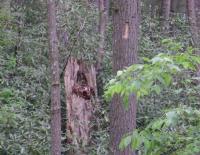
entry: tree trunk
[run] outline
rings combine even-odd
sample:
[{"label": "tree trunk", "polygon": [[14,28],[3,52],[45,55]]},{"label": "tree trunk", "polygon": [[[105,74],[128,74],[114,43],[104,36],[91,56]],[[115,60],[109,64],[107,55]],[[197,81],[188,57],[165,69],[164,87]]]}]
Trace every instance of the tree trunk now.
[{"label": "tree trunk", "polygon": [[[197,47],[199,46],[198,36],[198,32],[197,23],[196,24],[197,20],[195,10],[195,1],[193,0],[187,0],[187,4],[188,16],[190,27],[190,29],[193,41],[194,46]],[[199,52],[198,54],[200,54]]]},{"label": "tree trunk", "polygon": [[49,47],[50,56],[51,72],[51,136],[52,140],[51,145],[51,154],[54,155],[60,155],[61,153],[61,117],[60,98],[60,85],[59,66],[59,60],[58,41],[56,31],[56,18],[55,1],[53,0],[49,0],[47,1],[48,9],[48,27]]},{"label": "tree trunk", "polygon": [[109,7],[108,9],[109,4],[109,0],[98,0],[99,14],[99,30],[100,38],[99,45],[98,56],[97,67],[97,71],[101,70],[102,68],[102,64],[103,58],[105,51],[104,52],[105,42],[105,35],[108,19],[108,13]]},{"label": "tree trunk", "polygon": [[99,32],[100,38],[99,43],[99,47],[97,55],[97,60],[96,67],[97,75],[98,95],[100,96],[102,95],[104,90],[103,89],[103,82],[101,74],[103,69],[103,58],[105,54],[105,44],[106,32],[108,21],[109,2],[109,0],[98,0],[99,16]]},{"label": "tree trunk", "polygon": [[[188,15],[189,17],[190,28],[192,36],[193,42],[196,48],[198,48],[197,50],[197,54],[200,55],[200,42],[199,44],[200,40],[200,1],[198,0],[190,0],[192,1],[187,0]],[[197,76],[200,77],[200,64],[198,65]]]},{"label": "tree trunk", "polygon": [[[200,41],[200,0],[195,0],[195,5],[196,19],[196,23],[198,34],[198,41]],[[200,47],[200,43],[198,43],[198,47]]]},{"label": "tree trunk", "polygon": [[[116,75],[116,71],[120,70],[137,62],[138,38],[139,38],[138,34],[139,28],[139,5],[140,1],[136,0],[113,0],[113,4],[114,8],[113,13],[113,71]],[[134,95],[131,95],[129,99],[129,110],[125,110],[122,103],[122,98],[118,95],[113,97],[110,109],[110,125],[111,147],[110,154],[117,155],[134,155],[135,153],[129,148],[123,151],[119,151],[119,144],[122,137],[127,133],[132,131],[136,126],[136,99]]]},{"label": "tree trunk", "polygon": [[86,150],[84,150],[85,146],[89,144],[90,140],[91,118],[93,113],[94,107],[94,99],[96,95],[96,73],[95,69],[93,65],[86,65],[82,60],[78,60],[74,58],[69,58],[67,65],[66,64],[64,79],[65,84],[67,115],[67,142],[75,147],[75,148],[76,149],[68,151],[70,155],[82,155],[87,154]]},{"label": "tree trunk", "polygon": [[162,19],[162,27],[165,32],[167,32],[169,29],[169,22],[170,16],[171,4],[171,0],[163,0],[162,3],[162,13],[161,11]]}]

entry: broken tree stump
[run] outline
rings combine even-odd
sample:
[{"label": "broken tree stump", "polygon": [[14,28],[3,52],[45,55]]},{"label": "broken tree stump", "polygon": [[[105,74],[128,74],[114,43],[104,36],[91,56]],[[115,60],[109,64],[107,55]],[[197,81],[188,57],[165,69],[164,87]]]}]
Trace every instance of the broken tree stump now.
[{"label": "broken tree stump", "polygon": [[85,146],[89,144],[90,138],[90,134],[91,124],[90,124],[94,108],[94,100],[97,94],[96,81],[96,73],[95,68],[93,65],[89,65],[85,63],[81,60],[77,60],[76,58],[70,57],[68,60],[65,70],[64,75],[65,91],[66,95],[67,127],[67,142],[75,147],[78,152],[71,153],[76,155],[80,154],[80,155],[84,154],[84,150],[81,149]]}]

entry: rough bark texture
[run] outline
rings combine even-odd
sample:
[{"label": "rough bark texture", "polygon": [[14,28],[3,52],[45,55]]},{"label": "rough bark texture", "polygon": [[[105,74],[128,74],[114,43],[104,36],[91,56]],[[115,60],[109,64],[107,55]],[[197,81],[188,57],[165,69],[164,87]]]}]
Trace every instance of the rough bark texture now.
[{"label": "rough bark texture", "polygon": [[98,56],[97,67],[97,71],[101,70],[102,68],[103,57],[105,52],[104,50],[105,44],[105,35],[108,19],[108,12],[109,0],[98,0],[99,14],[99,30],[100,38],[99,45]]},{"label": "rough bark texture", "polygon": [[[139,23],[139,5],[140,1],[136,0],[113,0],[114,7],[113,12],[113,70],[115,74],[119,70],[123,69],[124,67],[129,66],[137,62],[138,39]],[[119,151],[119,144],[122,137],[125,134],[132,131],[136,126],[136,99],[134,95],[131,95],[129,99],[129,110],[126,111],[123,106],[121,97],[117,95],[113,97],[110,109],[110,128],[111,144],[111,148],[110,155],[134,155],[135,153],[129,148],[123,151]]]},{"label": "rough bark texture", "polygon": [[[192,36],[194,32],[195,33],[193,37],[193,40],[195,40],[194,43],[197,48],[198,48],[197,53],[199,56],[200,54],[200,0],[192,0],[189,2],[188,0],[187,4],[188,2],[188,8],[189,20],[190,21]],[[200,64],[198,65],[197,76],[200,77]],[[192,20],[191,18],[193,17],[190,18],[190,16],[194,16]],[[192,11],[192,9],[195,9],[195,11]],[[193,3],[194,4],[189,4],[189,3]],[[192,13],[189,14],[189,12],[190,12]],[[194,20],[196,21],[193,21]]]},{"label": "rough bark texture", "polygon": [[60,98],[60,85],[59,66],[59,53],[57,44],[58,44],[57,36],[56,31],[56,18],[55,1],[53,0],[49,0],[47,1],[48,7],[48,26],[49,46],[50,57],[51,69],[51,136],[52,140],[51,145],[51,154],[54,155],[60,155],[61,153],[61,117]]},{"label": "rough bark texture", "polygon": [[186,13],[186,0],[171,0],[171,11],[175,13]]},{"label": "rough bark texture", "polygon": [[171,4],[171,0],[163,0],[162,3],[162,26],[163,30],[167,31],[168,29],[169,31],[169,22],[170,16]]},{"label": "rough bark texture", "polygon": [[106,32],[108,21],[109,2],[109,0],[98,0],[99,16],[99,36],[100,34],[99,47],[97,57],[96,69],[97,73],[97,80],[98,94],[100,97],[103,93],[103,91],[104,91],[102,86],[103,86],[102,74],[103,66],[103,58],[105,54],[105,44]]},{"label": "rough bark texture", "polygon": [[[195,0],[187,0],[187,5],[188,15],[190,27],[190,29],[192,36],[194,46],[198,47],[199,45],[198,34],[197,21],[195,9]],[[200,54],[199,52],[198,54]]]},{"label": "rough bark texture", "polygon": [[[195,7],[196,17],[196,22],[197,20],[196,24],[198,33],[198,39],[200,42],[200,0],[195,0]],[[198,47],[200,47],[200,43],[199,42]]]},{"label": "rough bark texture", "polygon": [[87,65],[80,60],[78,60],[74,58],[69,58],[65,71],[64,80],[65,84],[67,115],[67,139],[68,143],[74,145],[76,150],[71,150],[70,153],[71,154],[79,155],[86,154],[83,149],[85,145],[89,144],[89,139],[90,135],[91,123],[90,125],[93,109],[93,104],[94,100],[93,100],[96,94],[96,73],[95,68],[91,65]]}]

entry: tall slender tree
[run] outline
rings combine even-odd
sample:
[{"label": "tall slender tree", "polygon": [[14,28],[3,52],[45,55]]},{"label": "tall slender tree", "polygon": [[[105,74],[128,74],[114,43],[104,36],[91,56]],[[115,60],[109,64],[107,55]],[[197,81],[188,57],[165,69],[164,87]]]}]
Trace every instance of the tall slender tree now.
[{"label": "tall slender tree", "polygon": [[[115,75],[118,70],[125,68],[123,67],[129,66],[137,62],[138,38],[139,38],[138,34],[139,24],[139,6],[140,0],[113,0],[113,71]],[[136,99],[133,93],[129,98],[129,109],[126,111],[123,106],[122,102],[122,98],[118,95],[113,97],[110,109],[110,126],[111,146],[111,150],[110,154],[119,155],[134,155],[135,153],[129,148],[123,151],[123,152],[119,150],[119,143],[121,139],[124,134],[133,130],[136,126]]]},{"label": "tall slender tree", "polygon": [[195,0],[187,0],[187,9],[189,22],[190,26],[190,30],[191,32],[194,45],[194,46],[198,47],[199,46],[198,43],[199,45],[198,36],[197,21],[195,9]]},{"label": "tall slender tree", "polygon": [[200,48],[200,43],[199,45],[200,37],[200,1],[199,0],[195,0],[195,6],[196,20],[196,27],[198,32],[197,33],[198,37],[197,35],[198,39],[198,48]]},{"label": "tall slender tree", "polygon": [[[200,43],[199,45],[200,37],[200,1],[198,0],[187,0],[187,4],[188,16],[190,27],[190,29],[192,36],[193,43],[196,48],[198,48],[200,48]],[[198,65],[197,76],[200,76],[200,64]],[[198,49],[197,52],[198,55],[200,55],[200,50]]]},{"label": "tall slender tree", "polygon": [[51,136],[52,140],[51,145],[51,154],[54,155],[60,155],[61,153],[61,117],[60,98],[60,85],[59,66],[59,58],[58,41],[56,31],[56,16],[55,1],[53,0],[49,0],[47,1],[48,13],[48,33],[50,58],[51,76]]},{"label": "tall slender tree", "polygon": [[162,3],[162,9],[161,13],[162,19],[162,28],[165,30],[169,30],[169,26],[170,12],[171,4],[171,0],[163,0]]},{"label": "tall slender tree", "polygon": [[102,64],[103,58],[105,51],[104,53],[105,41],[105,36],[106,28],[108,21],[108,12],[109,0],[98,0],[99,14],[99,29],[100,39],[99,46],[98,55],[97,70],[100,70],[102,68]]},{"label": "tall slender tree", "polygon": [[97,73],[97,81],[98,95],[104,94],[103,93],[103,87],[102,89],[103,83],[101,74],[103,67],[103,58],[105,54],[105,44],[106,33],[108,21],[109,4],[109,0],[98,0],[99,17],[99,27],[98,29],[100,37],[99,42],[99,47],[97,55],[96,71]]},{"label": "tall slender tree", "polygon": [[197,22],[198,34],[199,39],[200,37],[200,1],[199,0],[195,0],[195,9]]}]

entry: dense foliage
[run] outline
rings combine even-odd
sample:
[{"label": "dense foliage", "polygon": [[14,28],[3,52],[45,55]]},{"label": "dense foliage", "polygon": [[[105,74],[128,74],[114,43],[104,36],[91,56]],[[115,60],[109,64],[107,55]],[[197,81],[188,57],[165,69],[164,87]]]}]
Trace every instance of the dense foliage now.
[{"label": "dense foliage", "polygon": [[0,154],[48,154],[50,145],[49,128],[49,113],[48,109],[49,101],[48,80],[47,73],[48,75],[47,66],[48,62],[47,51],[47,47],[45,35],[45,24],[39,22],[34,20],[38,24],[32,23],[30,24],[28,20],[33,16],[37,16],[38,8],[30,8],[35,13],[31,13],[29,9],[32,4],[27,4],[27,7],[22,8],[13,1],[13,12],[9,15],[3,9],[0,15],[0,29],[1,33],[0,42],[0,84],[0,128]]},{"label": "dense foliage", "polygon": [[127,147],[130,143],[132,148],[138,150],[139,154],[150,155],[162,155],[166,154],[187,155],[191,155],[198,154],[200,151],[199,147],[200,143],[199,131],[200,123],[199,119],[200,117],[200,111],[194,108],[188,107],[180,107],[175,109],[167,111],[164,116],[151,122],[144,130],[140,131],[136,130],[131,134],[123,139],[120,144],[121,149]]},{"label": "dense foliage", "polygon": [[[193,49],[190,47],[183,53],[179,51],[184,48],[178,43],[176,43],[171,40],[163,40],[162,42],[166,46],[168,50],[168,54],[161,53],[157,55],[151,59],[144,58],[144,64],[137,64],[133,65],[122,71],[118,71],[116,78],[111,80],[110,81],[107,86],[107,90],[105,91],[105,95],[109,100],[113,95],[118,94],[123,97],[124,101],[125,108],[127,109],[129,104],[128,99],[131,93],[135,93],[138,99],[148,95],[151,93],[155,93],[159,96],[163,89],[167,89],[171,85],[176,85],[177,81],[173,80],[173,77],[178,77],[183,76],[186,71],[190,70],[194,72],[193,74],[191,71],[191,77],[186,79],[187,81],[187,85],[194,85],[192,89],[195,89],[196,85],[191,83],[198,83],[199,78],[195,76],[195,72],[200,62],[200,57],[193,54]],[[195,104],[190,102],[190,107],[182,107],[173,109],[168,111],[163,117],[155,119],[152,122],[142,129],[136,130],[132,133],[124,138],[122,140],[119,146],[122,150],[130,145],[134,151],[134,149],[138,150],[140,154],[152,155],[177,154],[181,154],[192,155],[200,152],[199,147],[199,137],[197,136],[200,131],[199,128],[199,123],[200,113],[197,109],[199,106],[197,101],[195,106]],[[177,93],[179,93],[183,90],[177,90]],[[185,79],[181,79],[182,83]],[[176,106],[176,103],[173,104]]]},{"label": "dense foliage", "polygon": [[[47,39],[47,15],[46,2],[38,0],[18,1],[12,0],[11,5],[0,7],[0,84],[0,154],[21,154],[19,155],[35,154],[48,155],[50,151],[50,111],[49,68],[49,57]],[[96,52],[98,48],[98,43],[97,24],[98,20],[97,15],[97,7],[92,3],[88,4],[87,2],[70,0],[72,1],[61,1],[57,4],[58,10],[57,14],[58,24],[58,29],[59,47],[61,55],[60,59],[61,71],[64,67],[68,56],[71,55],[86,60],[90,63],[94,62],[96,58]],[[86,147],[92,154],[107,154],[108,139],[107,126],[108,119],[106,115],[106,111],[107,107],[102,107],[97,105],[96,115],[98,116],[93,123],[95,131],[92,135],[91,146]],[[62,111],[63,147],[62,149],[63,153],[74,146],[66,145],[65,125],[66,121],[66,114],[64,92],[62,88],[62,95],[61,99],[62,105]]]},{"label": "dense foliage", "polygon": [[[138,98],[137,129],[133,133],[127,134],[120,144],[120,148],[123,149],[129,145],[141,154],[163,155],[178,154],[183,154],[192,155],[199,152],[199,129],[200,125],[199,120],[200,115],[199,108],[200,90],[199,79],[196,75],[196,68],[198,63],[200,63],[200,58],[194,54],[196,50],[192,46],[192,42],[186,15],[179,13],[174,13],[170,23],[172,28],[167,35],[162,32],[159,15],[155,11],[152,16],[148,11],[146,5],[147,1],[142,1],[142,7],[139,49],[139,64],[128,67],[118,73],[116,77],[112,79],[112,63],[111,58],[112,52],[111,48],[112,40],[112,24],[109,25],[106,35],[105,53],[103,63],[103,68],[99,75],[100,84],[98,89],[102,91],[105,84],[111,79],[106,88],[105,96],[110,99],[113,95],[117,93],[125,97],[124,102],[125,108],[128,108],[127,99],[130,93],[136,93]],[[50,154],[50,102],[49,57],[47,39],[47,10],[46,2],[42,0],[0,0],[0,110],[0,154],[18,155],[46,155]],[[60,67],[62,72],[66,62],[66,58],[70,55],[85,60],[89,63],[95,63],[97,58],[97,53],[99,45],[98,24],[98,7],[93,0],[59,0],[56,5],[57,7],[57,24],[59,42],[60,60]],[[108,155],[109,145],[108,127],[109,121],[107,112],[109,107],[106,101],[100,98],[99,102],[95,106],[95,117],[92,123],[94,129],[91,135],[91,145],[86,148],[91,155]],[[65,99],[62,80],[62,94],[61,98],[62,108],[62,143],[63,145],[62,150],[63,154],[73,146],[66,144],[66,137],[65,132],[66,124],[66,114]],[[111,3],[110,18],[111,22],[112,5]]]},{"label": "dense foliage", "polygon": [[135,64],[122,71],[118,71],[115,79],[111,79],[107,86],[107,90],[105,92],[105,96],[109,99],[116,94],[120,94],[123,98],[126,109],[128,106],[128,99],[131,93],[135,93],[138,99],[154,91],[158,94],[160,93],[162,87],[167,87],[171,84],[172,80],[172,76],[184,70],[188,70],[189,69],[195,71],[200,61],[200,57],[196,55],[193,55],[193,50],[190,46],[184,53],[180,51],[183,47],[181,45],[170,40],[163,40],[162,42],[168,47],[169,53],[161,53],[150,59],[144,57],[143,60],[146,62],[143,64]]}]

